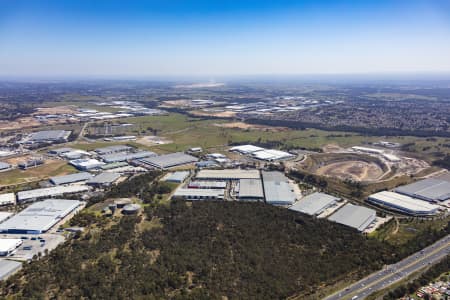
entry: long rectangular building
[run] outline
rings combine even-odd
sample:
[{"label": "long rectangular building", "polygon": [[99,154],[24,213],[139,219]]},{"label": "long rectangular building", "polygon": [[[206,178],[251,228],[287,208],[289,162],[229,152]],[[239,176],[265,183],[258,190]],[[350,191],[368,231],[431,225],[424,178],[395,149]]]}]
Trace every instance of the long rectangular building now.
[{"label": "long rectangular building", "polygon": [[431,178],[414,182],[414,183],[399,187],[394,190],[395,192],[406,195],[411,197],[420,199],[431,202],[437,202],[444,201],[450,199],[450,182],[443,180]]},{"label": "long rectangular building", "polygon": [[223,200],[224,198],[225,190],[223,189],[192,189],[180,188],[173,194],[172,198],[179,198],[187,200],[194,200],[192,201],[201,200]]},{"label": "long rectangular building", "polygon": [[362,232],[371,224],[375,221],[376,215],[376,211],[365,207],[351,204],[347,204],[338,210],[328,218],[328,220],[348,226],[356,229]]},{"label": "long rectangular building", "polygon": [[44,198],[50,198],[56,196],[61,196],[66,194],[86,192],[90,190],[90,187],[83,185],[73,185],[69,186],[59,186],[29,190],[25,191],[21,191],[17,193],[17,201],[19,202],[32,201]]},{"label": "long rectangular building", "polygon": [[35,142],[62,142],[67,141],[71,133],[71,131],[59,130],[48,130],[46,131],[42,131],[31,133],[28,137],[28,141]]},{"label": "long rectangular building", "polygon": [[429,202],[417,199],[404,195],[392,192],[387,191],[383,191],[378,193],[370,195],[367,201],[374,204],[381,206],[388,209],[400,212],[406,214],[416,216],[426,216],[438,214],[439,206],[429,203]]},{"label": "long rectangular building", "polygon": [[196,176],[196,179],[201,180],[231,180],[252,179],[260,179],[260,174],[258,170],[253,170],[233,169],[225,169],[221,170],[200,170]]},{"label": "long rectangular building", "polygon": [[84,181],[88,180],[92,178],[92,174],[91,174],[87,172],[81,172],[77,173],[71,174],[66,175],[51,177],[49,181],[55,185],[60,185],[67,184]]},{"label": "long rectangular building", "polygon": [[47,231],[62,219],[77,208],[83,204],[83,202],[76,200],[49,199],[37,202],[32,204],[11,218],[0,224],[0,232],[14,234],[39,234]]},{"label": "long rectangular building", "polygon": [[328,208],[334,206],[341,199],[330,195],[323,193],[316,192],[307,196],[303,198],[288,209],[306,214],[315,216],[320,214]]},{"label": "long rectangular building", "polygon": [[146,165],[155,168],[164,170],[169,168],[183,165],[193,163],[198,161],[198,158],[181,152],[176,152],[178,153],[173,153],[157,156],[141,159],[140,161]]},{"label": "long rectangular building", "polygon": [[263,170],[262,175],[264,188],[264,192],[265,198],[266,203],[274,205],[281,205],[285,206],[288,205],[292,205],[296,200],[296,195],[287,177],[283,173],[275,171],[268,172]]},{"label": "long rectangular building", "polygon": [[15,204],[16,200],[16,197],[14,193],[7,193],[3,194],[0,194],[0,206],[6,205]]},{"label": "long rectangular building", "polygon": [[129,146],[125,145],[113,145],[111,146],[104,147],[102,148],[98,148],[94,150],[97,154],[101,155],[105,155],[110,154],[121,152],[126,152],[132,150],[133,148]]},{"label": "long rectangular building", "polygon": [[153,152],[149,151],[138,151],[140,152],[130,153],[123,153],[111,154],[105,155],[101,157],[104,162],[107,163],[121,162],[130,160],[146,158],[147,157],[153,157],[157,156],[157,154]]},{"label": "long rectangular building", "polygon": [[248,201],[264,201],[264,196],[263,187],[262,183],[260,179],[242,179],[240,180],[239,181],[239,187],[238,198],[239,200]]}]

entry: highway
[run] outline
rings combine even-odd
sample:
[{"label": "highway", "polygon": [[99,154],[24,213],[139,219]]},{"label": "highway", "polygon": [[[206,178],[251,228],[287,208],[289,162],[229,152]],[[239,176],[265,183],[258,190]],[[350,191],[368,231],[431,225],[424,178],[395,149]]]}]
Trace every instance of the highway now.
[{"label": "highway", "polygon": [[436,263],[450,253],[450,235],[448,235],[433,244],[414,254],[394,264],[387,266],[381,270],[370,275],[340,291],[337,292],[323,299],[326,300],[351,299],[356,299],[360,300],[365,298],[374,292],[384,289],[393,284],[403,279],[425,267]]}]

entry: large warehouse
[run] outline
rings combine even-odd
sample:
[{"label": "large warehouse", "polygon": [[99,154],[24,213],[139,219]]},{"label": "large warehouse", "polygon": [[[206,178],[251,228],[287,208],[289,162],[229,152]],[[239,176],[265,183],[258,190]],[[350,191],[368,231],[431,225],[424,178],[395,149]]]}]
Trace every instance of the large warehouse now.
[{"label": "large warehouse", "polygon": [[260,174],[258,170],[253,170],[233,169],[225,169],[221,170],[200,170],[196,176],[196,179],[201,180],[230,180],[251,179],[260,179]]},{"label": "large warehouse", "polygon": [[303,198],[288,209],[310,215],[315,216],[320,214],[328,208],[334,206],[341,199],[324,193],[315,192],[315,193],[309,195]]},{"label": "large warehouse", "polygon": [[255,152],[258,151],[264,150],[265,149],[257,146],[249,145],[239,145],[241,146],[237,146],[230,148],[230,151],[235,152],[236,152],[247,155]]},{"label": "large warehouse", "polygon": [[67,175],[58,176],[50,178],[50,182],[55,185],[60,185],[73,183],[77,182],[86,181],[92,178],[92,174],[91,174],[87,172],[78,172],[80,173],[76,173]]},{"label": "large warehouse", "polygon": [[223,189],[192,189],[180,188],[173,194],[172,198],[179,198],[187,200],[194,200],[192,201],[201,200],[223,200],[224,198],[225,190]]},{"label": "large warehouse", "polygon": [[181,152],[176,152],[178,153],[173,153],[157,156],[146,158],[139,161],[154,168],[162,169],[162,170],[182,165],[193,163],[198,161],[198,158]]},{"label": "large warehouse", "polygon": [[296,196],[289,180],[283,173],[274,171],[270,172],[264,171],[262,173],[264,187],[264,191],[266,203],[274,205],[292,205],[296,200]]},{"label": "large warehouse", "polygon": [[346,204],[345,206],[338,210],[328,218],[328,220],[348,226],[356,229],[362,232],[371,224],[375,221],[376,215],[376,211],[365,207],[351,204]]},{"label": "large warehouse", "polygon": [[420,199],[431,202],[437,202],[444,201],[450,199],[450,182],[443,180],[430,178],[414,182],[414,183],[399,187],[394,190],[395,192],[406,195],[411,197]]},{"label": "large warehouse", "polygon": [[238,198],[239,200],[248,201],[264,201],[264,197],[262,181],[259,179],[240,179],[239,182]]},{"label": "large warehouse", "polygon": [[101,162],[96,159],[77,159],[73,160],[70,160],[69,163],[76,168],[80,170],[85,171],[94,169],[99,168],[105,164],[106,163]]},{"label": "large warehouse", "polygon": [[404,195],[392,192],[387,191],[383,191],[369,196],[367,201],[380,206],[384,207],[388,209],[415,216],[424,216],[435,215],[439,211],[439,206],[429,203],[429,202],[417,199]]},{"label": "large warehouse", "polygon": [[31,133],[28,137],[28,141],[33,142],[66,142],[71,133],[71,131],[59,130],[50,130],[46,131],[42,131]]},{"label": "large warehouse", "polygon": [[130,153],[118,153],[105,155],[101,157],[102,160],[107,163],[121,162],[130,160],[146,158],[149,157],[153,157],[157,156],[157,154],[153,152],[149,151],[138,151],[140,152]]},{"label": "large warehouse", "polygon": [[133,148],[129,146],[125,145],[114,145],[105,147],[101,148],[98,148],[94,150],[97,154],[101,155],[105,155],[122,152],[126,152],[132,150]]},{"label": "large warehouse", "polygon": [[17,202],[31,201],[40,199],[45,198],[50,198],[56,196],[62,196],[66,194],[86,192],[90,190],[90,187],[83,185],[71,185],[67,186],[59,186],[22,191],[17,193]]},{"label": "large warehouse", "polygon": [[291,159],[295,157],[295,155],[283,151],[271,149],[265,149],[263,150],[254,152],[252,155],[254,158],[267,161],[273,161],[280,160]]},{"label": "large warehouse", "polygon": [[63,218],[83,204],[83,202],[76,200],[46,199],[46,200],[37,202],[32,204],[11,218],[0,224],[0,232],[14,234],[38,234],[46,232]]}]

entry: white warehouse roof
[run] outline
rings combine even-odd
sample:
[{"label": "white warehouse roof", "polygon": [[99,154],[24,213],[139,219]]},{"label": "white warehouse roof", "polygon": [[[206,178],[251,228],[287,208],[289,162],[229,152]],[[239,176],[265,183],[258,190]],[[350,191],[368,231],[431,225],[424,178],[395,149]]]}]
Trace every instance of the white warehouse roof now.
[{"label": "white warehouse roof", "polygon": [[49,200],[40,201],[32,204],[11,218],[1,224],[0,225],[0,232],[11,233],[42,233],[48,230],[63,218],[82,204],[82,202],[77,200],[47,199]]},{"label": "white warehouse roof", "polygon": [[200,170],[196,176],[197,179],[212,180],[229,180],[250,179],[260,179],[260,174],[258,170],[254,170],[232,169],[224,169],[222,170]]},{"label": "white warehouse roof", "polygon": [[450,182],[443,180],[431,178],[426,179],[422,180],[403,186],[399,187],[394,190],[395,192],[428,201],[442,201],[450,199]]},{"label": "white warehouse roof", "polygon": [[237,146],[230,148],[230,151],[235,151],[244,154],[250,154],[254,152],[264,150],[264,148],[259,147],[252,145],[239,145],[241,146]]},{"label": "white warehouse roof", "polygon": [[16,200],[15,195],[14,193],[8,193],[4,194],[0,194],[0,205],[2,205],[15,204]]},{"label": "white warehouse roof", "polygon": [[368,201],[376,204],[384,206],[388,208],[408,214],[413,215],[432,215],[437,213],[439,206],[430,203],[422,200],[417,199],[404,195],[392,192],[387,191],[383,191],[378,193],[370,195],[368,198]]},{"label": "white warehouse roof", "polygon": [[5,238],[1,238],[0,241],[0,255],[2,255],[4,256],[13,251],[22,244],[23,241],[20,239]]},{"label": "white warehouse roof", "polygon": [[18,202],[41,198],[48,197],[58,196],[71,193],[85,192],[90,190],[90,187],[83,185],[74,185],[70,186],[60,186],[45,188],[36,189],[18,192],[17,195],[17,200]]},{"label": "white warehouse roof", "polygon": [[219,200],[224,198],[225,190],[223,189],[192,189],[180,188],[174,193],[173,197],[180,197],[189,200]]},{"label": "white warehouse roof", "polygon": [[285,159],[292,158],[295,156],[291,154],[290,153],[278,150],[270,149],[263,149],[265,150],[257,151],[252,153],[252,156],[258,159],[263,160],[272,161]]}]

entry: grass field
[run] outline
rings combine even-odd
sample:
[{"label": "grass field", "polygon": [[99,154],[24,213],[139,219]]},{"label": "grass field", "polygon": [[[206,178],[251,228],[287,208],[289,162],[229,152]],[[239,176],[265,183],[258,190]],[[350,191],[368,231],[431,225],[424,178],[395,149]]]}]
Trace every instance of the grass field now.
[{"label": "grass field", "polygon": [[0,186],[4,186],[14,184],[19,184],[28,182],[32,182],[46,179],[53,176],[62,175],[68,174],[76,172],[75,168],[69,165],[65,161],[59,160],[54,160],[56,161],[51,161],[41,166],[40,166],[26,170],[22,170],[16,169],[0,173]]}]

